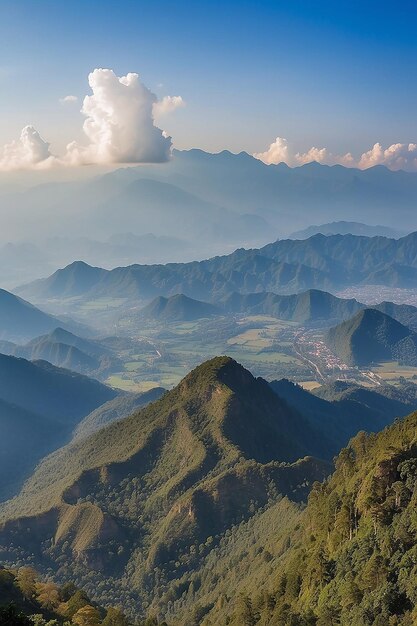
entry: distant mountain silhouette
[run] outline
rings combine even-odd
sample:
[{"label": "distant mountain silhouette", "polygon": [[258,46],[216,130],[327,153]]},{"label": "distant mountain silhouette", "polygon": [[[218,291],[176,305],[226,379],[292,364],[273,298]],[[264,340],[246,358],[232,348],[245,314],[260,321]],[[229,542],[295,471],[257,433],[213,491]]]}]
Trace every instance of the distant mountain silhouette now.
[{"label": "distant mountain silhouette", "polygon": [[336,235],[327,237],[319,234],[305,240],[280,240],[258,249],[239,249],[229,255],[216,257],[203,261],[180,264],[154,265],[134,265],[107,270],[91,267],[81,262],[76,262],[49,277],[19,288],[18,293],[37,302],[56,297],[65,298],[76,295],[90,298],[109,297],[132,299],[152,299],[159,296],[168,297],[180,293],[194,299],[213,302],[236,293],[249,293],[267,291],[280,294],[291,294],[310,289],[334,290],[356,285],[377,284],[399,287],[417,285],[417,259],[415,252],[417,245],[417,232],[397,240],[380,237],[366,237],[351,235]]},{"label": "distant mountain silhouette", "polygon": [[382,225],[373,226],[357,222],[337,221],[319,225],[313,225],[301,230],[291,233],[288,238],[293,239],[307,239],[317,234],[322,234],[326,236],[340,234],[342,235],[349,234],[372,237],[375,236],[381,236],[393,238],[398,238],[403,236],[407,233]]},{"label": "distant mountain silhouette", "polygon": [[31,339],[41,334],[50,332],[58,326],[66,325],[67,329],[78,328],[82,326],[69,321],[66,323],[51,315],[45,313],[28,302],[13,294],[0,288],[0,340],[23,341]]},{"label": "distant mountain silhouette", "polygon": [[45,360],[56,366],[72,370],[79,373],[101,378],[107,376],[109,371],[121,366],[120,361],[111,350],[103,346],[98,342],[80,337],[60,327],[54,329],[51,333],[37,337],[23,345],[5,341],[0,341],[0,353],[20,357],[30,360]]},{"label": "distant mountain silhouette", "polygon": [[214,305],[196,300],[188,297],[182,294],[178,294],[167,298],[160,296],[155,299],[148,305],[139,311],[139,316],[144,319],[170,322],[171,321],[190,321],[214,315],[220,313],[220,309]]},{"label": "distant mountain silhouette", "polygon": [[45,361],[30,362],[24,359],[0,354],[0,499],[11,495],[28,473],[44,455],[67,441],[73,429],[83,417],[105,402],[116,397],[117,392],[96,381],[67,370],[55,367]]},{"label": "distant mountain silhouette", "polygon": [[326,292],[317,290],[309,290],[303,293],[286,296],[281,296],[276,294],[263,292],[259,293],[245,294],[234,293],[222,302],[223,307],[226,312],[241,313],[252,315],[257,315],[261,314],[302,323],[320,321],[318,320],[345,319],[364,307],[354,299],[344,299],[338,298]]}]

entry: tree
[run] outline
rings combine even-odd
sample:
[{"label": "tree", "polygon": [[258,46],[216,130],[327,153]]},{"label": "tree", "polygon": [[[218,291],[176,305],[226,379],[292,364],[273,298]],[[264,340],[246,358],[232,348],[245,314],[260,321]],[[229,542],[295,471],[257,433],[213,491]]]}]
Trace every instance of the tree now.
[{"label": "tree", "polygon": [[37,577],[37,573],[33,568],[29,567],[21,567],[18,571],[16,578],[17,584],[22,593],[27,599],[31,599],[34,595],[36,586]]},{"label": "tree", "polygon": [[94,607],[90,605],[86,605],[79,609],[72,619],[73,624],[77,626],[100,626],[101,621],[99,611]]},{"label": "tree", "polygon": [[47,621],[41,614],[35,614],[37,615],[32,615],[30,619],[33,625],[34,626],[59,626],[59,624],[57,620],[51,620]]},{"label": "tree", "polygon": [[240,626],[254,626],[256,623],[251,601],[247,595],[240,595],[237,603],[236,616],[236,623]]},{"label": "tree", "polygon": [[60,601],[59,596],[59,591],[57,586],[52,582],[48,582],[44,583],[37,583],[36,588],[37,600],[45,609],[52,610],[57,607]]},{"label": "tree", "polygon": [[409,497],[410,493],[408,489],[402,481],[395,481],[391,487],[395,497],[395,506],[397,509],[402,507],[404,501]]},{"label": "tree", "polygon": [[381,584],[386,577],[387,571],[383,557],[380,554],[374,553],[365,565],[363,569],[362,576],[362,580],[364,584],[365,588],[372,590],[377,589]]},{"label": "tree", "polygon": [[60,588],[59,592],[61,601],[64,602],[68,602],[73,595],[77,592],[77,588],[75,584],[72,582],[67,582]]},{"label": "tree", "polygon": [[72,618],[75,613],[81,608],[89,604],[89,599],[85,592],[79,589],[68,601],[67,606],[67,611],[66,613],[68,617]]},{"label": "tree", "polygon": [[102,626],[129,626],[128,620],[120,609],[110,607],[107,612],[106,616],[102,623]]}]

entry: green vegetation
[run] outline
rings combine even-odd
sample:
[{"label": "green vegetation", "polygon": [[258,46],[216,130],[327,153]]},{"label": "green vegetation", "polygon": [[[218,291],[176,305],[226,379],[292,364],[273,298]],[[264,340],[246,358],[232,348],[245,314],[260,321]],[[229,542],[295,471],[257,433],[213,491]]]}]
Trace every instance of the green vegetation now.
[{"label": "green vegetation", "polygon": [[322,320],[326,321],[333,320],[345,320],[364,307],[354,299],[344,299],[338,298],[324,291],[311,289],[299,294],[287,295],[278,295],[274,293],[263,292],[246,294],[234,293],[227,297],[222,303],[225,310],[232,313],[245,313],[251,315],[259,314],[272,316],[280,319],[294,321],[300,323],[310,323]]},{"label": "green vegetation", "polygon": [[[44,460],[27,483],[19,496],[2,507],[3,523],[0,534],[0,556],[7,562],[32,563],[42,570],[53,571],[60,581],[74,580],[101,603],[122,604],[130,615],[144,614],[148,605],[155,607],[163,618],[169,611],[167,589],[179,587],[174,596],[180,599],[183,575],[199,568],[210,551],[219,544],[227,531],[248,520],[263,508],[272,505],[285,495],[296,503],[304,500],[314,480],[321,479],[329,472],[330,464],[307,456],[324,457],[328,451],[325,434],[316,429],[275,394],[264,380],[256,378],[229,357],[218,357],[193,370],[176,388],[132,416],[113,423],[89,437],[76,440]],[[23,534],[19,531],[22,522],[27,530]]]},{"label": "green vegetation", "polygon": [[148,321],[147,323],[139,321],[136,314],[122,316],[120,323],[123,333],[140,337],[140,346],[136,347],[134,342],[122,344],[115,351],[119,360],[124,363],[124,370],[111,375],[106,381],[111,386],[131,391],[145,391],[151,387],[159,386],[170,388],[179,383],[186,373],[203,361],[220,354],[228,354],[256,374],[268,379],[286,375],[298,380],[307,379],[312,375],[310,369],[294,355],[291,346],[293,336],[297,329],[296,323],[259,315],[241,318],[219,317],[212,319],[202,319],[190,322],[177,322],[165,323]]},{"label": "green vegetation", "polygon": [[417,365],[417,334],[389,316],[375,309],[365,309],[350,319],[329,330],[326,336],[326,340],[330,348],[345,362],[352,365],[365,365],[374,362],[397,360],[406,365]]},{"label": "green vegetation", "polygon": [[160,296],[169,297],[178,293],[183,293],[190,298],[214,303],[235,293],[251,294],[258,292],[268,292],[283,294],[291,294],[310,289],[338,290],[357,284],[388,285],[395,287],[415,286],[417,272],[417,263],[414,253],[416,232],[397,240],[380,237],[359,237],[348,234],[325,237],[320,233],[306,240],[280,240],[258,249],[239,249],[229,255],[214,257],[205,261],[162,265],[135,265],[109,270],[91,267],[81,262],[75,262],[47,278],[22,287],[19,291],[23,296],[37,301],[55,298],[72,297],[82,295],[85,301],[102,298],[125,298],[132,301],[145,301]]},{"label": "green vegetation", "polygon": [[[404,382],[401,388],[385,385],[378,392],[341,381],[321,387],[314,395],[284,379],[270,384],[252,375],[229,357],[216,357],[191,371],[176,388],[122,420],[120,416],[152,398],[127,396],[108,402],[80,425],[81,436],[43,460],[18,496],[1,507],[0,557],[7,567],[37,569],[62,585],[75,581],[98,605],[88,601],[70,616],[74,626],[119,626],[120,615],[109,608],[106,616],[100,607],[122,606],[130,621],[142,619],[147,626],[165,622],[171,626],[215,626],[219,624],[273,626],[413,626],[416,617],[415,572],[416,520],[417,412],[374,436],[360,432],[336,458],[334,475],[325,481],[332,468],[328,460],[361,426],[377,430],[416,405],[416,385]],[[74,601],[58,602],[59,590],[48,581],[51,619],[68,619],[68,607]]]},{"label": "green vegetation", "polygon": [[83,590],[78,588],[71,582],[58,586],[50,580],[42,580],[34,569],[30,567],[22,567],[15,569],[6,569],[0,566],[0,626],[159,626],[157,621],[148,620],[132,624],[120,609],[111,607],[103,608],[92,601]]},{"label": "green vegetation", "polygon": [[[240,617],[243,603],[253,624],[266,625],[290,624],[299,625],[383,626],[392,625],[413,626],[417,619],[416,575],[415,554],[417,542],[416,510],[417,450],[417,414],[415,413],[377,435],[358,434],[336,459],[336,471],[329,481],[314,486],[307,507],[291,530],[292,544],[285,554],[281,565],[272,575],[263,589],[253,590],[237,603],[235,599],[232,613],[224,612],[222,618],[231,624],[241,624]],[[211,613],[203,624],[217,624],[215,612],[211,620]]]},{"label": "green vegetation", "polygon": [[220,309],[211,304],[193,299],[181,294],[177,294],[168,298],[160,296],[155,299],[148,305],[139,311],[139,317],[143,319],[150,319],[154,321],[190,321],[202,318],[210,317],[220,313]]},{"label": "green vegetation", "polygon": [[90,435],[105,426],[113,422],[128,416],[138,409],[158,399],[164,394],[166,390],[160,387],[156,387],[141,393],[133,394],[121,394],[115,398],[103,404],[88,415],[79,423],[75,431],[75,436],[81,438]]}]

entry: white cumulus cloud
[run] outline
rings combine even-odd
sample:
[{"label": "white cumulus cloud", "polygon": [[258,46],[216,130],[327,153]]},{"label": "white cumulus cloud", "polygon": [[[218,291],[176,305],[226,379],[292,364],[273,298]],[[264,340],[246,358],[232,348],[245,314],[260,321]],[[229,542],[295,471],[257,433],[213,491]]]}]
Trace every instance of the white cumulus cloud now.
[{"label": "white cumulus cloud", "polygon": [[158,99],[140,80],[138,74],[132,72],[119,78],[111,69],[95,69],[88,77],[93,94],[85,97],[81,111],[87,117],[82,128],[89,142],[86,146],[75,142],[68,145],[66,158],[73,164],[94,163],[138,163],[161,162],[169,160],[171,148],[171,138],[163,135],[163,131],[154,125],[153,108]]},{"label": "white cumulus cloud", "polygon": [[[0,170],[48,167],[52,165],[73,166],[88,164],[134,163],[157,163],[166,161],[170,158],[172,143],[171,138],[166,132],[155,125],[154,120],[155,115],[161,116],[186,105],[181,96],[166,96],[160,100],[143,84],[137,73],[129,73],[125,76],[118,77],[111,69],[96,69],[89,74],[88,81],[93,94],[85,97],[80,111],[85,117],[83,128],[86,139],[85,143],[74,141],[68,144],[65,155],[53,157],[48,144],[33,126],[27,126],[22,130],[20,138],[4,146],[2,153],[0,148]],[[58,101],[62,104],[75,104],[78,100],[77,96],[67,95]]]},{"label": "white cumulus cloud", "polygon": [[285,138],[277,137],[274,142],[271,143],[268,149],[264,152],[254,153],[253,156],[267,164],[277,164],[282,162],[291,165],[292,163],[292,158],[290,158],[288,142]]},{"label": "white cumulus cloud", "polygon": [[62,98],[59,99],[60,104],[69,104],[78,102],[78,97],[74,95],[67,95]]},{"label": "white cumulus cloud", "polygon": [[161,116],[171,112],[179,108],[184,107],[186,103],[181,96],[165,96],[161,100],[154,103],[153,108],[153,113],[155,117]]},{"label": "white cumulus cloud", "polygon": [[254,153],[253,156],[267,164],[272,164],[285,163],[291,167],[302,165],[312,162],[331,165],[336,164],[341,164],[347,166],[355,166],[354,157],[349,153],[342,155],[334,155],[325,148],[312,147],[304,153],[294,151],[287,140],[287,139],[278,136],[270,145],[266,151],[259,153]]},{"label": "white cumulus cloud", "polygon": [[393,144],[384,150],[380,143],[376,143],[373,148],[361,155],[359,163],[359,167],[366,168],[377,165],[384,165],[394,170],[403,169],[413,171],[417,171],[417,143],[411,143],[405,144],[399,143]]},{"label": "white cumulus cloud", "polygon": [[12,141],[4,146],[2,155],[0,159],[0,170],[6,171],[17,169],[28,169],[48,167],[54,164],[55,160],[50,151],[50,144],[44,140],[36,129],[32,126],[25,126],[21,132],[19,139]]},{"label": "white cumulus cloud", "polygon": [[385,149],[378,142],[368,151],[362,154],[359,158],[355,158],[350,152],[342,155],[334,155],[325,147],[321,148],[313,147],[303,153],[295,152],[286,139],[278,137],[270,145],[266,151],[259,153],[254,153],[253,156],[267,164],[277,164],[283,162],[292,167],[306,164],[314,161],[323,164],[331,165],[340,164],[347,167],[353,167],[364,169],[377,165],[384,165],[393,170],[403,169],[409,171],[417,171],[417,144],[413,143],[405,144],[393,144]]}]

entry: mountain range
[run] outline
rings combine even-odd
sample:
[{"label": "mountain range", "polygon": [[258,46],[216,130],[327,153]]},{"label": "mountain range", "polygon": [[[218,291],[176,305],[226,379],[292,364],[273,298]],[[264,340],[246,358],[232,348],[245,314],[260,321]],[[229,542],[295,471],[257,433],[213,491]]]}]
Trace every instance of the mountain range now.
[{"label": "mountain range", "polygon": [[269,291],[280,294],[291,294],[310,289],[333,291],[351,286],[369,284],[381,284],[386,286],[409,287],[417,284],[417,259],[415,252],[417,241],[417,232],[400,239],[346,235],[326,236],[319,234],[305,240],[281,240],[258,249],[239,249],[229,255],[212,258],[204,261],[181,264],[153,265],[135,265],[108,270],[92,267],[82,262],[76,262],[56,272],[48,278],[35,281],[16,290],[18,294],[38,303],[54,298],[70,298],[75,296],[92,299],[101,297],[148,301],[158,296],[168,297],[180,293],[192,298],[213,303],[236,292],[247,294],[253,292]]},{"label": "mountain range", "polygon": [[[3,194],[2,200],[5,208],[7,202],[11,208],[23,212],[30,201],[36,216],[41,211],[49,215],[60,205],[63,211],[70,205],[81,215],[88,206],[100,211],[106,204],[124,206],[122,200],[124,194],[128,194],[128,202],[134,194],[129,191],[142,184],[141,191],[149,207],[149,198],[157,189],[159,196],[151,198],[157,210],[163,203],[165,193],[172,195],[172,188],[183,198],[191,198],[205,206],[220,207],[243,214],[251,213],[274,218],[276,223],[286,217],[290,219],[288,226],[305,223],[304,207],[308,207],[322,222],[328,222],[330,216],[340,215],[339,219],[345,219],[374,222],[382,210],[388,217],[394,208],[411,212],[415,202],[416,178],[412,173],[394,172],[380,166],[362,170],[340,166],[331,167],[314,163],[294,168],[283,165],[267,165],[245,153],[235,154],[225,151],[215,154],[194,149],[186,151],[174,151],[171,161],[163,165],[153,165],[122,169],[86,181],[46,183],[23,192]],[[391,225],[396,228],[395,220],[391,219]],[[152,232],[151,228],[141,232]],[[294,215],[296,208],[300,213]]]},{"label": "mountain range", "polygon": [[[346,299],[337,297],[329,293],[318,290],[309,290],[301,293],[287,296],[266,292],[244,294],[234,293],[217,302],[216,306],[209,303],[192,299],[180,294],[166,298],[161,296],[156,298],[135,314],[131,309],[125,314],[130,319],[134,314],[137,319],[150,322],[178,322],[201,319],[213,316],[238,315],[256,316],[263,315],[308,325],[323,324],[329,325],[333,321],[346,320],[368,307],[354,299]],[[412,329],[417,329],[417,307],[410,305],[400,305],[389,302],[383,302],[372,307],[386,314]]]},{"label": "mountain range", "polygon": [[[83,181],[47,183],[16,191],[0,190],[0,219],[7,220],[8,228],[0,240],[0,256],[9,272],[0,272],[1,285],[8,287],[50,273],[52,268],[65,266],[76,257],[93,265],[111,267],[129,264],[186,261],[229,252],[237,246],[258,247],[271,240],[310,226],[312,214],[325,225],[335,221],[378,223],[383,214],[386,226],[397,231],[399,222],[411,230],[417,228],[414,211],[417,194],[417,175],[412,173],[390,171],[382,166],[361,170],[339,166],[330,167],[312,163],[294,169],[283,165],[267,165],[245,153],[235,154],[225,151],[215,155],[192,149],[189,151],[174,151],[173,158],[167,164],[125,168]],[[367,231],[362,234],[390,234],[390,231]],[[10,272],[15,273],[11,283]]]},{"label": "mountain range", "polygon": [[[0,555],[4,562],[15,558],[14,547],[18,541],[20,554],[33,553],[36,567],[70,572],[81,583],[88,571],[94,570],[99,580],[113,572],[115,596],[129,608],[150,599],[159,585],[155,577],[158,570],[166,581],[178,580],[198,557],[192,550],[196,543],[209,546],[213,538],[252,514],[253,502],[262,507],[274,493],[286,494],[296,502],[304,499],[313,481],[322,478],[329,472],[330,463],[305,456],[313,453],[322,458],[328,453],[325,436],[273,392],[265,381],[253,378],[251,374],[231,359],[219,357],[204,364],[186,376],[178,386],[147,407],[88,436],[74,441],[45,459],[26,483],[20,495],[2,507],[3,525],[0,530]],[[23,515],[27,531],[24,537],[15,535]],[[137,561],[136,554],[145,555]]]},{"label": "mountain range", "polygon": [[379,225],[373,226],[359,222],[337,221],[319,225],[312,225],[302,230],[291,233],[288,237],[290,239],[307,239],[317,234],[322,234],[326,236],[333,235],[343,235],[348,234],[371,237],[378,236],[382,236],[390,238],[399,238],[404,236],[408,233],[390,227]]},{"label": "mountain range", "polygon": [[[255,377],[229,357],[217,357],[196,368],[174,389],[122,419],[123,410],[142,400],[127,397],[127,406],[115,399],[98,409],[99,419],[88,418],[80,426],[85,431],[41,462],[16,498],[1,505],[0,556],[6,564],[29,559],[42,571],[53,572],[57,580],[77,580],[96,600],[122,606],[132,615],[142,615],[150,610],[169,623],[192,625],[199,610],[200,622],[212,612],[217,624],[220,598],[229,571],[229,591],[236,590],[235,599],[253,577],[273,575],[269,564],[292,547],[287,538],[303,514],[299,504],[304,502],[314,482],[330,474],[332,456],[361,428],[379,429],[416,406],[417,394],[412,384],[405,393],[388,388],[382,394],[353,386],[322,390],[322,399],[284,380],[269,384]],[[251,543],[257,545],[252,560],[241,556]],[[230,595],[223,603],[223,610],[231,611],[235,604]],[[243,567],[230,568],[235,557]],[[26,530],[23,536],[19,531],[23,522]]]}]

